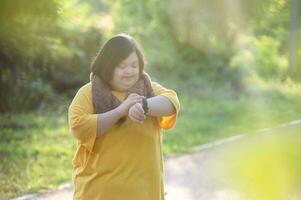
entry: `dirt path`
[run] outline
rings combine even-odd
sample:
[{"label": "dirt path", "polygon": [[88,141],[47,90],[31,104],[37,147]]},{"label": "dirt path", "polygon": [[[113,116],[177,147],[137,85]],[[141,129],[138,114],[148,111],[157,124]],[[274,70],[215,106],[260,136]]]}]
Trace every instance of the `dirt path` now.
[{"label": "dirt path", "polygon": [[[178,157],[173,157],[165,159],[165,182],[166,200],[242,200],[246,200],[236,191],[227,185],[229,177],[224,177],[212,170],[212,165],[221,165],[224,163],[220,163],[220,159],[224,152],[230,149],[237,144],[241,144],[245,141],[259,141],[269,136],[270,130],[263,130],[261,134],[257,134],[252,136],[238,137],[201,146],[199,151]],[[17,198],[19,200],[72,200],[72,185],[69,183],[58,190],[50,193],[40,195],[28,196]],[[295,130],[301,130],[301,123],[299,120],[298,122],[292,123],[288,126],[280,126],[275,129],[279,130],[287,130],[291,128]],[[296,196],[286,199],[289,200],[301,200],[301,197]]]},{"label": "dirt path", "polygon": [[[301,124],[300,120],[286,125],[281,125],[272,129],[265,129],[251,136],[241,135],[237,137],[233,137],[222,141],[218,141],[211,144],[207,144],[200,147],[201,150],[190,154],[175,158],[168,159],[165,163],[166,173],[165,171],[166,181],[166,200],[246,200],[247,198],[235,190],[228,174],[219,173],[216,169],[222,169],[226,164],[223,157],[226,155],[236,155],[241,146],[254,145],[254,151],[256,151],[256,144],[266,141],[270,141],[277,136],[285,136],[282,138],[301,138]],[[298,193],[290,196],[282,200],[301,200],[301,188]],[[257,199],[249,199],[253,200]]]}]

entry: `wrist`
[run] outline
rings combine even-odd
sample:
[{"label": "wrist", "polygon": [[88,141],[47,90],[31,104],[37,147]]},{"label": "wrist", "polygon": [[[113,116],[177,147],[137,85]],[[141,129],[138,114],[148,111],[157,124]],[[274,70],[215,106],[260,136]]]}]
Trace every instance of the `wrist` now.
[{"label": "wrist", "polygon": [[125,116],[126,114],[124,110],[123,110],[121,106],[118,106],[115,110],[115,112],[119,118],[121,118]]},{"label": "wrist", "polygon": [[149,108],[147,98],[144,97],[142,100],[142,107],[144,111],[144,114],[148,114],[149,112]]}]

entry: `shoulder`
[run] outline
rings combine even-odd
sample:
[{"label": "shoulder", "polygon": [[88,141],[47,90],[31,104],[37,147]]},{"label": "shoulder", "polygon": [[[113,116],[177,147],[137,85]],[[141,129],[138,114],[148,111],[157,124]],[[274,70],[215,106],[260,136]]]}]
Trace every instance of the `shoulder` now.
[{"label": "shoulder", "polygon": [[89,100],[87,101],[91,100],[92,96],[91,89],[92,86],[90,81],[89,83],[87,83],[79,88],[78,91],[77,91],[75,96],[74,99],[81,100],[83,101],[84,99],[85,101]]},{"label": "shoulder", "polygon": [[92,85],[91,82],[89,82],[79,88],[78,92],[85,93],[86,93],[91,90]]},{"label": "shoulder", "polygon": [[155,95],[155,96],[162,95],[168,97],[170,99],[175,99],[173,100],[178,101],[177,93],[176,90],[169,88],[167,88],[156,82],[152,82],[152,87],[154,91]]},{"label": "shoulder", "polygon": [[160,88],[164,88],[163,87],[162,85],[155,81],[151,81],[151,85],[154,90],[156,90]]},{"label": "shoulder", "polygon": [[151,84],[154,91],[155,95],[159,95],[165,92],[172,91],[172,90],[165,87],[158,83],[159,82],[152,81]]},{"label": "shoulder", "polygon": [[77,92],[78,95],[91,96],[91,90],[92,86],[91,82],[89,82],[79,88]]}]

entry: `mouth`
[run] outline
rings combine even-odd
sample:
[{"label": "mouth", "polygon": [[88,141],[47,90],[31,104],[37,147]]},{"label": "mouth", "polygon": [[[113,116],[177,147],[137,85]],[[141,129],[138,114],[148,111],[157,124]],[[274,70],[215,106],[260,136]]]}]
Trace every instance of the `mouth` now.
[{"label": "mouth", "polygon": [[131,77],[123,77],[123,79],[128,80],[128,81],[133,79],[133,76],[129,76]]}]

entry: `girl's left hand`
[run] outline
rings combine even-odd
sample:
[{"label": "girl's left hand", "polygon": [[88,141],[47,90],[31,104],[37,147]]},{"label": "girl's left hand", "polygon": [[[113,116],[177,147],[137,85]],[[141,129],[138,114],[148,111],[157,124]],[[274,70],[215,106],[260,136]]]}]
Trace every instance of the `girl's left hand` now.
[{"label": "girl's left hand", "polygon": [[146,118],[145,114],[144,113],[144,109],[143,111],[142,104],[140,103],[135,103],[129,110],[128,115],[130,118],[132,120],[137,123],[142,124],[143,122]]}]

